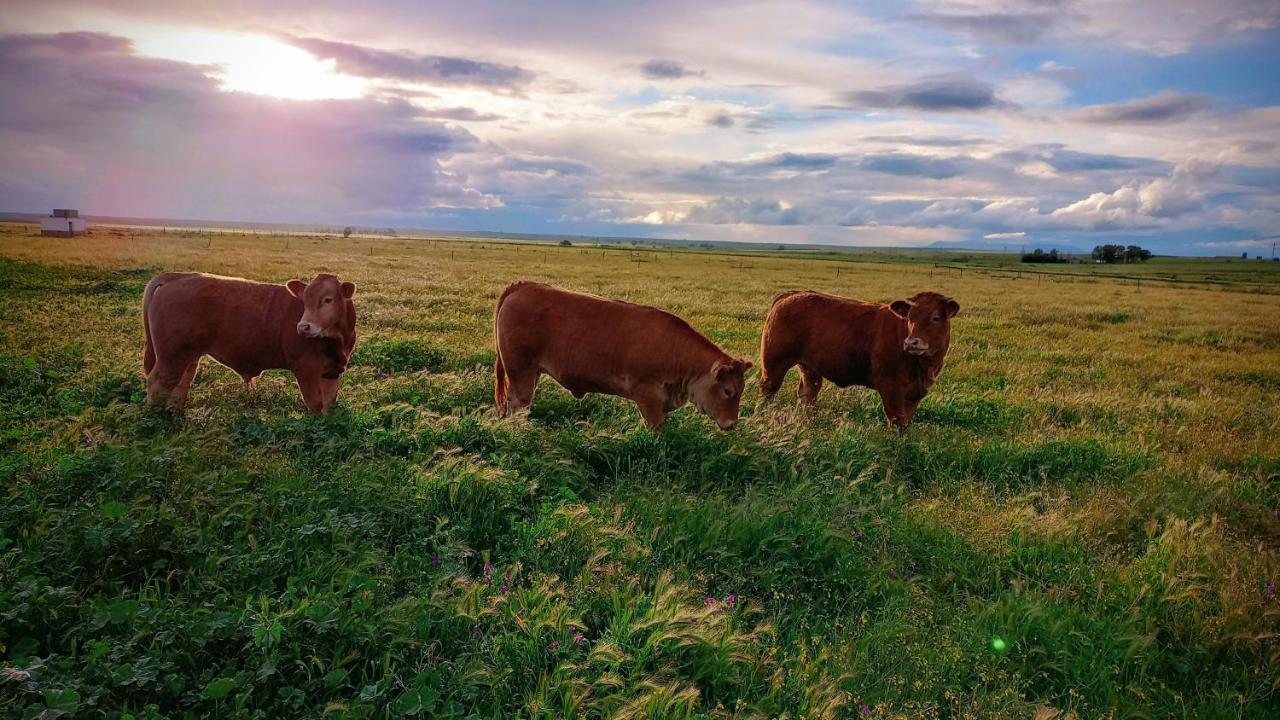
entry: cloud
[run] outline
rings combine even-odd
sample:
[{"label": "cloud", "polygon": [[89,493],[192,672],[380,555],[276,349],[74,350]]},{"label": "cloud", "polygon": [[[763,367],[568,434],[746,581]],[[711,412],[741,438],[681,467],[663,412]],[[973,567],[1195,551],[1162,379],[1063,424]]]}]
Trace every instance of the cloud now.
[{"label": "cloud", "polygon": [[1006,232],[988,233],[983,235],[983,239],[992,240],[1020,239],[1026,237],[1027,233],[1023,231],[1019,231],[1015,232]]},{"label": "cloud", "polygon": [[406,51],[389,51],[318,38],[281,35],[283,41],[307,51],[322,60],[334,60],[336,71],[362,77],[403,81],[445,86],[469,86],[511,91],[526,87],[536,77],[533,72],[519,67],[461,57],[422,55]]},{"label": "cloud", "polygon": [[707,124],[719,128],[729,128],[735,126],[735,121],[732,116],[726,113],[718,113],[707,119]]},{"label": "cloud", "polygon": [[922,177],[937,179],[953,178],[961,173],[959,165],[952,160],[922,155],[902,153],[888,153],[890,154],[870,155],[862,159],[860,167],[866,170],[894,175]]},{"label": "cloud", "polygon": [[1028,44],[1036,42],[1050,32],[1058,16],[1045,12],[1011,13],[958,13],[937,12],[910,14],[904,17],[907,21],[949,31],[964,33],[985,40],[999,43]]},{"label": "cloud", "polygon": [[1071,113],[1070,118],[1081,122],[1097,124],[1157,124],[1177,122],[1188,118],[1210,107],[1212,101],[1207,96],[1169,91],[1165,91],[1154,96],[1113,104],[1102,104],[1083,107]]},{"label": "cloud", "polygon": [[1152,225],[1163,219],[1174,218],[1204,207],[1206,194],[1201,187],[1204,180],[1212,173],[1212,169],[1202,163],[1189,163],[1177,166],[1169,176],[1146,183],[1131,182],[1110,193],[1097,192],[1084,199],[1057,209],[1050,213],[1051,219],[1065,225],[1095,229]]},{"label": "cloud", "polygon": [[652,80],[667,80],[705,76],[705,71],[692,71],[681,63],[673,60],[652,59],[642,64],[640,70],[643,76]]},{"label": "cloud", "polygon": [[419,111],[420,117],[447,120],[481,122],[501,120],[505,117],[494,113],[483,113],[473,108],[465,107],[427,109]]},{"label": "cloud", "polygon": [[[91,212],[179,217],[300,220],[339,215],[445,206],[486,208],[496,202],[442,169],[442,161],[475,148],[476,138],[465,130],[430,121],[406,101],[345,100],[295,101],[220,90],[210,68],[135,55],[130,41],[101,33],[0,36],[0,137],[0,196],[17,207],[77,205]],[[20,152],[34,146],[40,153]]]},{"label": "cloud", "polygon": [[805,224],[811,219],[803,209],[789,206],[778,200],[760,199],[749,200],[721,197],[702,205],[693,208],[679,221],[692,224],[750,224],[773,225],[800,225]]},{"label": "cloud", "polygon": [[1011,106],[998,99],[993,86],[974,78],[958,75],[950,75],[923,79],[911,84],[882,87],[874,90],[852,91],[839,94],[839,99],[845,106],[873,109],[900,109],[930,112],[974,112]]}]

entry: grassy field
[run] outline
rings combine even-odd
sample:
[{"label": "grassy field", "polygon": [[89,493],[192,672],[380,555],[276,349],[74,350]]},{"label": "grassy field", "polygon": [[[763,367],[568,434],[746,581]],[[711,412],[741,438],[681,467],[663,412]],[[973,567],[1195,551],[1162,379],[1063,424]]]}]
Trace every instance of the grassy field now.
[{"label": "grassy field", "polygon": [[[29,225],[0,226],[0,715],[115,717],[743,718],[1258,717],[1280,714],[1280,297],[1280,273],[1251,264],[1247,282],[1207,285],[961,270],[879,257],[864,261],[416,240],[96,233],[77,239],[36,238]],[[905,435],[888,432],[871,391],[826,389],[811,418],[796,409],[793,373],[775,405],[757,409],[753,370],[741,425],[727,433],[686,407],[657,435],[644,429],[634,405],[599,395],[579,401],[544,379],[529,419],[496,420],[492,408],[492,306],[503,285],[524,277],[674,310],[734,354],[755,357],[763,315],[774,292],[800,286],[882,301],[933,288],[961,302],[945,371]],[[278,282],[328,269],[357,284],[360,341],[332,416],[307,416],[290,376],[269,372],[252,392],[216,363],[203,364],[184,418],[142,407],[140,293],[155,271],[193,268]],[[1235,269],[1197,260],[1186,280]],[[1179,279],[1178,262],[1157,263]]]}]

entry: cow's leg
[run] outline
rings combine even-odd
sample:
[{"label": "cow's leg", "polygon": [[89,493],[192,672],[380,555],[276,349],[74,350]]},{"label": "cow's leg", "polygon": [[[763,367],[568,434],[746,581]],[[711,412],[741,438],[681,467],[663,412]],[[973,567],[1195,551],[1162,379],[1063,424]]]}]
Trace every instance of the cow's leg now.
[{"label": "cow's leg", "polygon": [[774,396],[783,383],[787,373],[795,363],[789,358],[766,352],[762,353],[760,389],[761,388],[761,400],[769,400]]},{"label": "cow's leg", "polygon": [[502,409],[501,416],[508,417],[529,408],[541,374],[539,369],[535,366],[529,368],[508,366],[505,370],[507,379],[506,407]]},{"label": "cow's leg", "polygon": [[199,357],[189,363],[183,373],[173,393],[175,410],[182,411],[185,409],[191,385],[198,371],[201,358]]},{"label": "cow's leg", "polygon": [[318,370],[313,368],[308,370],[295,372],[298,385],[308,410],[314,413],[323,413],[327,410],[324,400],[323,391],[321,385],[322,379]]},{"label": "cow's leg", "polygon": [[660,387],[641,390],[632,398],[637,405],[647,427],[654,431],[658,430],[664,422],[667,415],[665,394]]},{"label": "cow's leg", "polygon": [[256,390],[256,382],[260,374],[241,374],[241,377],[246,386],[252,391]]},{"label": "cow's leg", "polygon": [[159,357],[147,377],[147,391],[146,404],[151,406],[160,405],[172,408],[175,392],[182,380],[189,363],[179,361],[175,362],[173,358],[165,357]]},{"label": "cow's leg", "polygon": [[798,388],[798,395],[801,401],[810,406],[816,404],[818,395],[823,382],[823,378],[815,372],[803,364],[799,364],[800,376],[800,382]]}]

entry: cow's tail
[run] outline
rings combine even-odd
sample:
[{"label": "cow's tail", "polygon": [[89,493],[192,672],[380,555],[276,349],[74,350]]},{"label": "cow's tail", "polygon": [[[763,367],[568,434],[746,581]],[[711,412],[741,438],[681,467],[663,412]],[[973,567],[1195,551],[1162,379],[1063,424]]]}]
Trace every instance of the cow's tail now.
[{"label": "cow's tail", "polygon": [[142,317],[144,328],[144,373],[149,376],[156,363],[156,355],[149,320],[149,309],[155,292],[161,283],[158,277],[152,279],[145,288],[142,309]]},{"label": "cow's tail", "polygon": [[495,381],[494,390],[494,400],[497,412],[500,417],[506,415],[506,409],[508,382],[501,354],[498,323],[498,318],[502,305],[507,298],[521,283],[513,283],[504,289],[497,300],[494,316],[495,361],[494,366]]}]

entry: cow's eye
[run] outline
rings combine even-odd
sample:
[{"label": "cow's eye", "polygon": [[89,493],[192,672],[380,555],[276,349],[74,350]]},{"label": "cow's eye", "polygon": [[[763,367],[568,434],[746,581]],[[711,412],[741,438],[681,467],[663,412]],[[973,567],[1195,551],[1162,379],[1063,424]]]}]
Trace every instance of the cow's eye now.
[{"label": "cow's eye", "polygon": [[725,398],[732,398],[734,394],[733,388],[726,388],[723,390]]},{"label": "cow's eye", "polygon": [[939,315],[935,315],[932,319],[933,322],[940,322],[943,318]]},{"label": "cow's eye", "polygon": [[326,297],[323,301],[324,304],[328,304],[332,302],[334,298],[330,297]]}]

